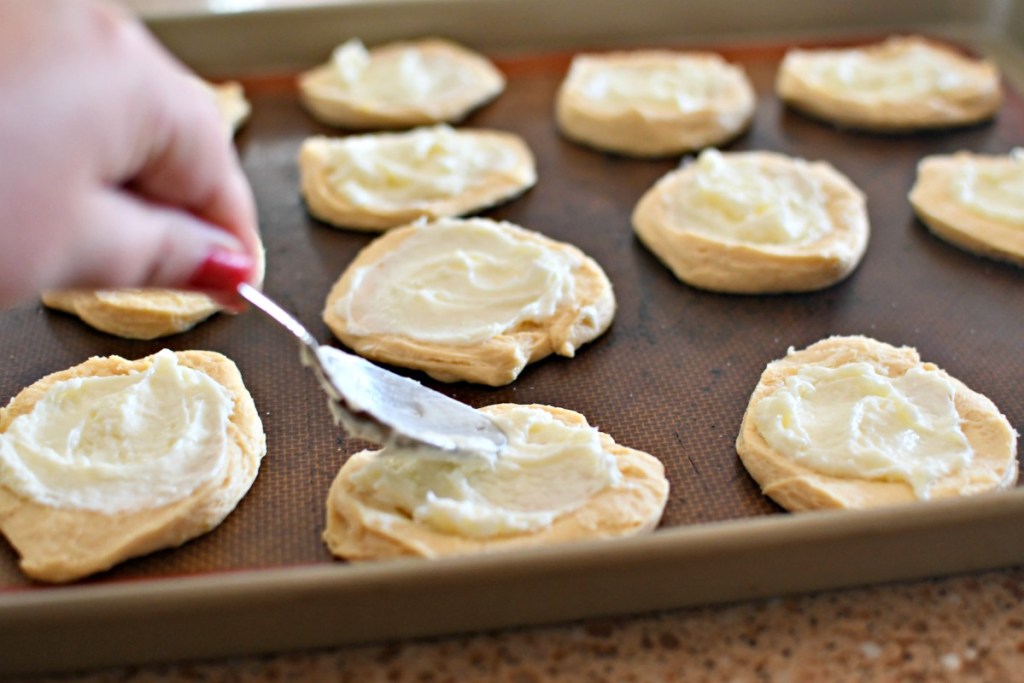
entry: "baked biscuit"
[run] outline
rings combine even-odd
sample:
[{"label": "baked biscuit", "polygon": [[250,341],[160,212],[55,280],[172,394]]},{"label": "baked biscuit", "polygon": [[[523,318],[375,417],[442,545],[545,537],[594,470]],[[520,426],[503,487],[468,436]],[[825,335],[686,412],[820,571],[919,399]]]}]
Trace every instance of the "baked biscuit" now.
[{"label": "baked biscuit", "polygon": [[433,558],[449,555],[499,551],[565,542],[626,536],[650,531],[657,525],[666,502],[669,486],[662,463],[651,455],[616,444],[612,438],[587,424],[585,417],[569,410],[537,405],[500,404],[483,408],[509,436],[509,445],[493,466],[466,456],[436,459],[390,451],[362,451],[350,457],[339,472],[328,493],[325,541],[333,555],[350,560],[370,560],[406,556]]},{"label": "baked biscuit", "polygon": [[660,50],[641,50],[597,55],[576,55],[557,94],[556,117],[560,129],[569,139],[602,150],[639,157],[668,156],[723,143],[737,136],[749,126],[756,104],[754,92],[742,68],[728,63],[717,54],[701,52],[676,52]]},{"label": "baked biscuit", "polygon": [[915,348],[890,346],[863,336],[831,337],[769,364],[754,390],[742,422],[735,449],[763,493],[791,511],[837,508],[860,509],[913,501],[970,495],[1012,487],[1017,479],[1016,433],[994,404],[931,363],[922,362]]},{"label": "baked biscuit", "polygon": [[512,382],[527,364],[554,353],[572,358],[577,348],[601,335],[612,322],[616,304],[610,281],[598,264],[575,247],[514,225],[480,218],[462,219],[449,218],[430,223],[421,222],[389,231],[362,250],[329,292],[323,314],[324,322],[343,343],[365,358],[422,371],[442,382],[466,381],[497,386]]},{"label": "baked biscuit", "polygon": [[945,45],[916,36],[891,37],[879,44],[843,49],[790,50],[783,59],[776,79],[776,94],[786,103],[809,114],[842,126],[879,131],[904,131],[961,126],[987,120],[995,114],[1003,99],[998,68],[992,61],[970,58]]},{"label": "baked biscuit", "polygon": [[312,137],[303,142],[299,157],[301,190],[309,211],[317,218],[337,227],[380,232],[422,218],[436,218],[469,214],[515,197],[534,185],[537,178],[533,155],[523,140],[512,133],[478,129],[453,130],[445,124],[399,133],[382,133],[340,138]]},{"label": "baked biscuit", "polygon": [[663,177],[640,199],[631,218],[638,238],[681,280],[693,286],[714,291],[746,294],[807,291],[828,287],[848,276],[860,261],[868,244],[869,228],[864,196],[849,180],[827,163],[806,161],[768,152],[722,153],[709,148],[697,160]]},{"label": "baked biscuit", "polygon": [[208,88],[213,95],[221,118],[225,126],[232,135],[247,121],[251,113],[251,106],[245,95],[243,87],[239,82],[229,81],[217,84],[210,83],[203,81],[204,85]]},{"label": "baked biscuit", "polygon": [[0,413],[0,529],[20,555],[20,566],[29,577],[46,582],[68,582],[109,568],[123,560],[181,544],[213,529],[231,512],[253,483],[266,448],[262,423],[234,362],[218,353],[203,351],[163,352],[132,362],[116,356],[96,357],[70,369],[46,376],[19,393]]},{"label": "baked biscuit", "polygon": [[300,100],[310,114],[321,123],[352,129],[402,128],[444,122],[454,123],[462,120],[473,110],[498,96],[506,86],[504,76],[488,59],[450,41],[435,39],[396,42],[367,51],[360,41],[353,39],[336,48],[330,62],[301,74],[298,82]]},{"label": "baked biscuit", "polygon": [[1018,149],[1005,156],[976,155],[969,152],[925,157],[918,165],[916,182],[908,196],[917,216],[937,236],[968,251],[1024,266],[1024,150]]}]

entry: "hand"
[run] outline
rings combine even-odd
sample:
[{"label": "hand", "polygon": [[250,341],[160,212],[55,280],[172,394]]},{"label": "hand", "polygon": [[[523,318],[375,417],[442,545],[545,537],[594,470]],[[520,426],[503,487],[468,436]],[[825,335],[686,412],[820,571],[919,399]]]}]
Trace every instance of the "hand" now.
[{"label": "hand", "polygon": [[0,307],[29,298],[42,289],[81,287],[186,287],[228,291],[239,281],[253,279],[259,246],[253,198],[210,95],[134,19],[98,0],[17,0],[0,7]]}]

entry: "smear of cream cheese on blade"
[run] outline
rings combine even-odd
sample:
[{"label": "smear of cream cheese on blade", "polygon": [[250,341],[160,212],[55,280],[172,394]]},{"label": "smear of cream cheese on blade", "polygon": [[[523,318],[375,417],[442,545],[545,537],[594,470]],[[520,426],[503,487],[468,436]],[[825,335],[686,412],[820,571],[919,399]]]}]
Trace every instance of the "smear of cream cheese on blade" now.
[{"label": "smear of cream cheese on blade", "polygon": [[764,245],[796,245],[813,241],[828,232],[832,223],[827,211],[825,195],[820,184],[811,173],[807,161],[792,159],[792,169],[768,170],[743,155],[724,155],[716,149],[704,150],[692,165],[693,177],[679,195],[670,198],[679,213],[687,217],[686,229],[718,238]]},{"label": "smear of cream cheese on blade", "polygon": [[459,132],[445,125],[418,129],[405,133],[356,136],[331,141],[327,155],[328,179],[334,191],[354,205],[384,208],[391,206],[412,207],[459,195],[516,166],[517,155],[494,139]]},{"label": "smear of cream cheese on blade", "polygon": [[235,403],[229,391],[202,372],[180,365],[175,354],[166,349],[156,354],[148,370],[122,375],[75,378],[54,384],[30,412],[16,417],[0,438],[0,481],[10,489],[34,501],[51,507],[83,509],[108,513],[156,507],[182,499],[203,483],[221,475],[226,465],[227,424]]},{"label": "smear of cream cheese on blade", "polygon": [[574,290],[572,271],[578,264],[576,256],[532,241],[523,240],[494,222],[478,219],[428,223],[378,261],[355,272],[351,288],[338,303],[338,313],[346,319],[353,334],[396,334],[431,342],[467,345],[484,341],[525,321],[545,321],[556,313],[561,303],[571,298]]},{"label": "smear of cream cheese on blade", "polygon": [[899,377],[888,377],[866,362],[853,362],[834,368],[812,365],[803,367],[786,379],[784,385],[758,403],[754,415],[755,425],[771,447],[802,465],[826,475],[872,480],[903,481],[910,485],[918,498],[927,499],[932,485],[939,479],[968,465],[975,455],[960,427],[960,421],[953,402],[955,389],[951,381],[937,373],[914,367]]},{"label": "smear of cream cheese on blade", "polygon": [[418,522],[442,532],[482,538],[515,533],[534,532],[550,526],[557,518],[579,508],[600,491],[619,485],[622,479],[613,455],[602,449],[597,429],[586,425],[567,425],[544,411],[526,406],[518,406],[509,412],[492,417],[508,438],[508,444],[493,464],[473,458],[425,457],[420,453],[410,456],[397,449],[384,449],[350,479],[357,490],[384,505],[394,507]]}]

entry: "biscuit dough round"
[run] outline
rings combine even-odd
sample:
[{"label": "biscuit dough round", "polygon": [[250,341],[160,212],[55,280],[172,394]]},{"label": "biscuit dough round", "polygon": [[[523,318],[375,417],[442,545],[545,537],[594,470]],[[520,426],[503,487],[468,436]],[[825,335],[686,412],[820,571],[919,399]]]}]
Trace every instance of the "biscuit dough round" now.
[{"label": "biscuit dough round", "polygon": [[[973,253],[1024,266],[1024,165],[1024,155],[977,155],[966,151],[950,155],[938,155],[926,157],[919,162],[915,183],[908,196],[917,216],[934,234],[950,243]],[[980,173],[1004,173],[1016,170],[1016,178],[1013,182],[1018,205],[1019,216],[1001,216],[983,212],[960,199],[958,186],[967,171],[976,169]]]},{"label": "biscuit dough round", "polygon": [[[867,130],[896,132],[962,126],[986,120],[994,115],[1003,100],[998,67],[991,60],[970,58],[946,45],[917,36],[891,37],[882,43],[853,48],[838,49],[790,50],[783,59],[776,80],[776,94],[786,103],[811,115],[838,125]],[[859,77],[862,83],[850,82]]]},{"label": "biscuit dough round", "polygon": [[[315,119],[326,125],[362,130],[410,127],[444,122],[453,123],[460,121],[472,111],[498,96],[505,88],[505,77],[486,57],[443,38],[395,42],[374,48],[365,53],[366,60],[364,75],[366,82],[380,85],[393,69],[401,70],[403,60],[418,60],[428,71],[447,76],[441,86],[427,93],[415,93],[405,86],[397,87],[385,96],[350,85],[340,74],[332,61],[301,74],[298,81],[300,102]],[[361,52],[365,49],[357,41],[338,47],[340,51],[349,48]]]},{"label": "biscuit dough round", "polygon": [[[108,569],[126,559],[180,545],[215,528],[235,507],[252,485],[266,450],[264,431],[253,401],[234,362],[219,353],[195,350],[175,352],[180,364],[206,374],[229,391],[234,399],[234,408],[228,422],[227,464],[220,478],[203,483],[185,498],[157,507],[109,513],[94,510],[51,507],[26,498],[0,484],[0,530],[20,555],[20,565],[25,574],[36,580],[56,583],[72,581]],[[153,355],[133,362],[117,356],[91,358],[77,366],[42,378],[16,395],[0,413],[0,433],[6,431],[17,416],[28,413],[54,384],[74,378],[113,376],[143,372],[152,364]]]},{"label": "biscuit dough round", "polygon": [[213,95],[221,118],[225,126],[231,135],[238,131],[248,120],[251,113],[251,105],[246,98],[242,84],[236,81],[227,81],[218,84],[203,82]]},{"label": "biscuit dough round", "polygon": [[[634,209],[632,221],[639,240],[682,281],[699,288],[728,293],[750,294],[811,291],[832,285],[847,277],[859,263],[867,247],[869,227],[864,194],[848,179],[826,162],[809,162],[770,152],[719,153],[708,149],[704,155],[721,154],[722,162],[750,169],[763,179],[818,188],[806,198],[821,212],[823,225],[814,227],[821,234],[811,239],[788,243],[742,239],[722,234],[721,225],[738,207],[727,207],[719,214],[695,211],[685,198],[697,185],[700,160],[666,175],[644,194]],[[786,206],[774,206],[770,203],[782,195],[769,196],[767,206],[740,207],[742,216],[758,215],[766,209],[786,211]]]},{"label": "biscuit dough round", "polygon": [[967,387],[931,363],[923,363],[915,349],[908,347],[895,347],[864,336],[837,336],[820,341],[800,351],[790,350],[787,356],[768,365],[751,396],[736,443],[736,450],[743,464],[765,494],[787,510],[795,511],[828,509],[863,509],[919,500],[907,482],[831,476],[800,464],[770,446],[756,426],[753,415],[756,406],[783,386],[787,378],[807,364],[832,368],[853,362],[868,362],[880,374],[893,378],[899,377],[915,367],[951,380],[955,388],[954,405],[960,420],[960,427],[975,454],[968,466],[948,473],[933,483],[930,489],[930,499],[970,495],[1012,487],[1017,480],[1016,433],[991,400]]},{"label": "biscuit dough round", "polygon": [[[425,128],[402,133],[373,134],[336,139],[317,136],[304,141],[299,154],[300,188],[310,213],[318,219],[336,227],[379,232],[423,218],[432,219],[470,214],[516,197],[534,185],[537,179],[534,157],[525,142],[516,134],[482,129],[449,129]],[[433,188],[424,189],[422,196],[398,194],[394,186],[397,182],[404,193],[409,179],[390,177],[396,164],[400,172],[410,174],[425,173],[435,182],[445,180],[444,173],[433,167],[437,164],[428,148],[407,159],[391,158],[390,149],[404,155],[411,146],[428,140],[435,135],[450,136],[457,144],[502,158],[500,167],[481,169],[471,168],[471,176],[463,181],[465,185],[452,193],[439,193]],[[331,160],[334,152],[350,149],[359,145],[360,163],[370,166],[374,159],[374,149],[378,151],[382,165],[375,167],[374,174],[379,177],[378,185],[368,188],[369,193],[379,195],[376,201],[371,197],[356,202],[339,187],[336,164]]]},{"label": "biscuit dough round", "polygon": [[[329,491],[327,502],[327,519],[324,540],[333,555],[350,560],[375,560],[407,556],[434,558],[452,555],[501,551],[590,539],[602,539],[634,535],[653,530],[659,521],[667,500],[669,486],[662,463],[652,455],[617,444],[608,434],[599,433],[601,448],[614,457],[622,481],[595,494],[582,506],[554,519],[550,526],[539,531],[516,533],[486,537],[474,537],[439,531],[415,520],[407,513],[379,501],[353,484],[352,478],[380,452],[362,451],[350,457],[340,470]],[[565,424],[587,426],[585,417],[573,411],[547,406],[533,405],[528,408],[544,411]],[[521,407],[511,404],[499,404],[480,409],[487,414],[497,415]]]},{"label": "biscuit dough round", "polygon": [[[450,219],[428,223],[418,223],[391,230],[371,243],[358,254],[329,292],[323,312],[323,320],[333,333],[347,346],[368,359],[423,371],[435,379],[445,382],[465,381],[495,386],[511,383],[528,364],[554,353],[572,358],[577,348],[601,335],[611,324],[616,306],[612,285],[599,265],[574,246],[556,241],[513,224],[482,219]],[[443,239],[443,227],[476,226],[496,230],[514,240],[563,254],[577,264],[572,269],[573,293],[570,300],[562,302],[549,319],[525,320],[485,340],[464,344],[443,343],[417,337],[414,330],[404,333],[385,332],[355,333],[343,308],[362,269],[378,267],[381,261],[400,251],[404,242],[416,235],[436,235]],[[372,301],[365,306],[373,309]]]},{"label": "biscuit dough round", "polygon": [[[756,105],[754,90],[742,68],[728,63],[717,54],[704,52],[673,52],[662,49],[576,56],[557,94],[556,120],[563,133],[572,140],[598,149],[631,156],[652,157],[670,156],[726,142],[736,137],[750,125]],[[656,97],[643,98],[645,83],[656,91]]]}]

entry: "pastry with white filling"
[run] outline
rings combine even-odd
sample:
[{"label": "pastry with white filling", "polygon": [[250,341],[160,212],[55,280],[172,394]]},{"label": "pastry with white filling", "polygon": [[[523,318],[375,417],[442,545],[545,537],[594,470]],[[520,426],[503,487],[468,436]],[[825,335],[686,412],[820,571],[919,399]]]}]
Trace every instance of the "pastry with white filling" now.
[{"label": "pastry with white filling", "polygon": [[720,292],[749,294],[808,291],[827,287],[847,277],[861,260],[868,242],[869,226],[863,193],[847,178],[826,162],[809,162],[770,152],[723,153],[709,148],[694,161],[660,179],[639,201],[631,218],[638,238],[682,281],[696,287]]},{"label": "pastry with white filling", "polygon": [[534,185],[537,178],[533,155],[523,140],[512,133],[479,129],[454,130],[445,124],[399,133],[381,133],[339,138],[313,137],[306,140],[300,150],[299,165],[302,194],[311,215],[334,226],[369,231],[381,231],[423,218],[436,218],[469,214],[513,198]]},{"label": "pastry with white filling", "polygon": [[776,79],[776,93],[787,104],[826,121],[859,129],[895,132],[966,125],[990,119],[1001,105],[1002,97],[999,69],[991,60],[970,58],[945,45],[916,36],[891,37],[882,43],[852,48],[834,49],[789,50],[783,60]]},{"label": "pastry with white filling", "polygon": [[919,162],[916,181],[908,196],[917,216],[935,235],[970,252],[1024,266],[1024,149],[1016,149],[1008,155],[981,155],[968,152],[926,157]]},{"label": "pastry with white filling", "polygon": [[1017,434],[992,401],[930,363],[922,362],[915,348],[896,347],[862,336],[828,338],[769,364],[751,396],[736,444],[738,456],[765,494],[790,511],[842,508],[859,509],[916,501],[972,495],[1012,487],[1017,480]]},{"label": "pastry with white filling", "polygon": [[266,448],[262,423],[235,364],[223,355],[205,351],[161,352],[133,362],[116,356],[92,358],[74,367],[42,378],[16,395],[0,413],[0,529],[20,556],[20,568],[33,579],[49,582],[68,582],[107,569],[128,558],[179,545],[214,529],[235,507],[253,483]]},{"label": "pastry with white filling", "polygon": [[444,122],[454,123],[462,120],[473,110],[498,96],[505,87],[504,75],[482,55],[447,40],[433,39],[397,42],[367,50],[359,40],[352,39],[335,49],[329,62],[302,74],[298,81],[300,100],[310,114],[321,123],[352,129],[402,128]]},{"label": "pastry with white filling", "polygon": [[438,453],[433,457],[394,449],[360,452],[348,458],[328,492],[325,541],[333,555],[350,560],[373,560],[404,556],[432,558],[450,555],[499,551],[572,541],[613,538],[647,532],[656,527],[666,503],[669,486],[662,463],[653,456],[618,444],[609,436],[588,425],[585,417],[572,411],[540,405],[503,404],[482,408],[508,436],[509,442],[492,467],[486,459]]},{"label": "pastry with white filling", "polygon": [[512,382],[527,364],[554,353],[571,358],[579,346],[598,337],[610,326],[615,310],[615,299],[610,281],[598,264],[575,247],[511,224],[479,218],[467,219],[446,218],[431,223],[421,222],[389,231],[362,250],[331,289],[322,315],[326,324],[339,339],[358,354],[370,359],[422,371],[443,382],[465,381],[498,386]]},{"label": "pastry with white filling", "polygon": [[713,145],[719,145],[737,136],[749,126],[756,104],[754,91],[743,69],[726,61],[715,53],[654,50],[577,55],[557,93],[556,120],[563,133],[572,140],[598,149],[631,156],[652,157],[675,155]]}]

